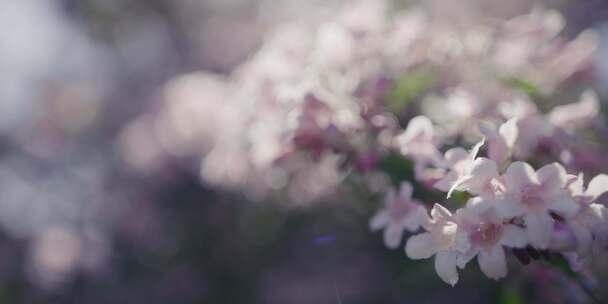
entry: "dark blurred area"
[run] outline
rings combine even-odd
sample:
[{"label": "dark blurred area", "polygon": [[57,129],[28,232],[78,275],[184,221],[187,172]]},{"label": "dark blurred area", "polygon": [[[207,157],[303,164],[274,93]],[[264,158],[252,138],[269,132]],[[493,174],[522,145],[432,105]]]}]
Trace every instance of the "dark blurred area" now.
[{"label": "dark blurred area", "polygon": [[[122,157],[120,144],[126,126],[136,117],[160,106],[164,85],[177,75],[203,69],[226,75],[260,46],[264,34],[277,23],[328,5],[326,1],[218,0],[76,0],[51,1],[19,0],[0,4],[0,247],[0,303],[444,303],[452,303],[456,297],[463,303],[509,303],[512,290],[531,279],[526,272],[514,268],[507,279],[497,282],[483,278],[476,266],[465,270],[459,288],[451,288],[436,279],[430,262],[409,261],[401,250],[389,251],[382,245],[381,236],[368,232],[370,205],[329,202],[304,208],[285,208],[277,201],[259,202],[241,192],[218,189],[201,182],[199,172],[191,169],[196,160],[179,158],[163,159],[145,136],[138,138],[137,168]],[[608,34],[608,2],[599,0],[581,1],[535,1],[563,13],[567,21],[566,32],[574,34],[592,26],[604,37]],[[529,10],[535,4],[528,1],[463,1],[453,13],[470,8],[498,16],[513,16]],[[607,94],[608,66],[600,60],[596,86],[600,94]],[[522,290],[528,299],[545,299],[532,287]],[[606,53],[605,41],[601,42],[599,58]],[[363,193],[358,197],[375,199],[372,194]]]}]

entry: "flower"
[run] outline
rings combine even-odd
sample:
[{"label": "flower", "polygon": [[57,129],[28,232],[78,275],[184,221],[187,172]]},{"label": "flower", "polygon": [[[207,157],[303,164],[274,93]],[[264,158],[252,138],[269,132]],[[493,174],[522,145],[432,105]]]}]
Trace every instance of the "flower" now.
[{"label": "flower", "polygon": [[458,276],[457,267],[459,256],[468,250],[469,245],[467,239],[458,234],[458,226],[451,212],[440,204],[435,204],[431,212],[432,219],[423,227],[428,231],[409,238],[406,244],[405,251],[407,256],[412,259],[425,259],[435,255],[435,269],[440,278],[447,283],[453,286],[458,282]]},{"label": "flower", "polygon": [[469,250],[459,259],[460,262],[459,267],[463,267],[471,259],[476,256],[481,270],[488,278],[497,279],[507,276],[507,269],[505,251],[504,247],[521,248],[527,245],[527,239],[524,229],[512,224],[507,224],[501,219],[496,216],[493,201],[485,201],[479,197],[475,197],[468,202],[466,207],[458,210],[456,214],[457,221],[460,229],[466,232],[470,246]]},{"label": "flower", "polygon": [[513,118],[500,125],[498,129],[489,123],[485,122],[480,123],[479,128],[481,132],[485,137],[488,143],[488,157],[499,165],[503,165],[511,157],[519,132],[517,124],[517,118]]},{"label": "flower", "polygon": [[552,213],[565,218],[574,215],[579,207],[565,189],[567,175],[565,170],[561,165],[554,163],[545,166],[535,172],[531,166],[524,162],[513,162],[502,177],[506,188],[496,209],[498,216],[505,220],[522,216],[531,245],[540,249],[547,249],[552,237],[554,221]]},{"label": "flower", "polygon": [[482,140],[473,147],[466,157],[464,157],[466,152],[461,148],[455,148],[447,151],[445,155],[445,162],[452,170],[433,186],[439,189],[447,192],[447,198],[450,198],[454,190],[467,191],[473,194],[482,196],[488,199],[495,197],[496,192],[503,188],[498,179],[499,177],[495,161],[484,158],[475,158],[479,150],[486,140]]},{"label": "flower", "polygon": [[428,221],[427,211],[418,200],[412,198],[412,185],[408,182],[403,182],[400,186],[398,193],[394,189],[390,189],[386,194],[384,200],[384,207],[375,214],[370,221],[370,227],[373,232],[384,228],[384,242],[387,247],[393,249],[397,248],[401,241],[405,229],[411,232],[418,230],[421,225]]},{"label": "flower", "polygon": [[449,170],[442,178],[433,185],[437,189],[447,192],[464,176],[469,172],[481,146],[485,142],[482,141],[476,145],[468,153],[464,148],[460,147],[452,148],[445,152],[442,164],[445,167]]},{"label": "flower", "polygon": [[583,179],[583,175],[580,173],[568,187],[572,194],[574,199],[580,207],[577,213],[571,218],[567,220],[577,241],[576,253],[580,256],[585,256],[590,252],[592,245],[593,237],[593,231],[604,219],[605,206],[600,204],[596,203],[597,198],[608,191],[608,175],[601,174],[594,177],[589,183],[586,190],[584,190]]}]

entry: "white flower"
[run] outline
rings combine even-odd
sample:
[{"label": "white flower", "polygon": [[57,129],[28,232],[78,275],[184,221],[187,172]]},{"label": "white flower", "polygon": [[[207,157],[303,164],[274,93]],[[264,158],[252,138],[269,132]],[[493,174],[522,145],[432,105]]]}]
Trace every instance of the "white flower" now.
[{"label": "white flower", "polygon": [[408,257],[412,259],[425,259],[435,255],[435,269],[440,278],[447,283],[453,286],[458,282],[458,276],[457,267],[459,256],[468,251],[469,247],[468,241],[463,234],[458,234],[458,225],[449,210],[439,204],[435,204],[431,212],[432,220],[424,226],[427,231],[409,238],[406,244],[405,250]]},{"label": "white flower", "polygon": [[481,132],[485,137],[488,143],[488,158],[496,162],[501,167],[505,162],[509,160],[512,154],[519,132],[517,124],[517,118],[513,118],[502,124],[497,130],[491,123],[484,122],[480,123],[479,128]]},{"label": "white flower", "polygon": [[577,240],[577,246],[576,250],[579,256],[585,256],[591,251],[592,243],[594,237],[593,232],[604,219],[604,206],[595,202],[599,196],[608,191],[608,175],[601,174],[595,177],[590,181],[586,190],[584,190],[583,179],[582,173],[574,179],[574,180],[568,187],[577,203],[580,207],[576,215],[567,221],[571,228]]},{"label": "white flower", "polygon": [[572,217],[577,211],[578,207],[565,189],[567,175],[565,169],[560,165],[555,163],[544,166],[536,172],[529,164],[522,162],[514,162],[509,167],[503,177],[506,189],[502,196],[502,200],[496,205],[498,215],[504,220],[522,216],[525,225],[530,244],[539,249],[547,248],[552,238],[554,221],[550,212],[554,212],[564,218]]},{"label": "white flower", "polygon": [[527,239],[525,231],[523,228],[510,224],[505,224],[503,220],[497,217],[493,206],[495,202],[485,201],[479,197],[470,200],[465,208],[459,209],[456,214],[458,224],[460,229],[466,232],[470,246],[466,254],[460,256],[459,263],[459,267],[463,267],[471,259],[476,256],[481,270],[488,278],[497,279],[507,276],[507,267],[504,246],[508,247],[521,248],[527,245]]},{"label": "white flower", "polygon": [[450,198],[454,190],[467,191],[475,195],[479,195],[487,199],[495,198],[497,194],[505,187],[500,182],[496,164],[494,161],[484,158],[475,158],[484,141],[483,140],[475,145],[466,158],[463,158],[464,152],[458,148],[447,150],[445,159],[448,165],[452,169],[444,178],[437,182],[434,186],[441,190],[447,191],[447,198]]},{"label": "white flower", "polygon": [[401,241],[405,229],[411,232],[418,230],[421,225],[429,221],[426,209],[422,206],[418,200],[412,198],[412,186],[408,181],[401,184],[398,194],[394,189],[390,189],[385,196],[384,201],[384,207],[375,214],[370,221],[370,226],[371,230],[376,231],[384,228],[384,242],[387,247],[393,249],[397,248]]},{"label": "white flower", "polygon": [[435,188],[448,192],[447,197],[448,199],[451,195],[454,190],[464,191],[468,191],[475,195],[493,196],[498,176],[496,165],[493,161],[483,158],[476,158],[479,151],[485,140],[482,140],[474,146],[468,154],[461,148],[455,148],[448,150],[445,154],[444,165],[451,169],[445,176],[434,185]]}]

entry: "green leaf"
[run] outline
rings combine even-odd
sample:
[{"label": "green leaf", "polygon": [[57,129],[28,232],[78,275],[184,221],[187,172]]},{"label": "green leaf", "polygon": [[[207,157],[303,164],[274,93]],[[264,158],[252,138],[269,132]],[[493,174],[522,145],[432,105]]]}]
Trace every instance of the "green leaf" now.
[{"label": "green leaf", "polygon": [[518,289],[511,287],[505,287],[501,289],[499,303],[502,304],[524,304],[523,299],[521,294]]}]

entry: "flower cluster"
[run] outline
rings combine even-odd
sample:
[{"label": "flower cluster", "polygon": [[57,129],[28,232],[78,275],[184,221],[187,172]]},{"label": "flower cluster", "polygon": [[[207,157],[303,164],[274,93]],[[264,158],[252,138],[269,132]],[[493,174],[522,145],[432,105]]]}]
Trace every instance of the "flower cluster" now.
[{"label": "flower cluster", "polygon": [[[199,160],[202,179],[208,184],[242,188],[257,197],[279,192],[287,195],[285,201],[300,203],[335,194],[351,176],[363,177],[372,192],[385,193],[384,205],[370,221],[371,230],[383,230],[386,247],[398,248],[406,231],[414,232],[422,228],[426,232],[408,238],[405,252],[413,260],[435,256],[435,268],[442,279],[452,285],[458,281],[457,269],[476,257],[484,274],[495,279],[506,276],[506,249],[559,252],[574,260],[587,255],[605,241],[604,206],[597,200],[608,187],[608,177],[600,174],[591,180],[585,190],[583,175],[569,175],[566,170],[598,174],[606,165],[599,146],[579,135],[584,132],[598,136],[601,124],[599,99],[593,91],[577,89],[589,79],[597,36],[586,30],[570,41],[560,34],[565,22],[558,12],[538,9],[529,14],[502,21],[478,18],[463,24],[424,8],[406,10],[389,16],[385,1],[364,0],[334,14],[311,17],[278,27],[260,49],[229,76],[196,73],[179,77],[167,85],[165,102],[156,113],[144,115],[127,128],[122,145],[126,160],[134,166],[144,166],[151,157],[136,154],[138,142],[131,141],[146,132],[149,146],[170,155]],[[467,192],[470,198],[461,209],[435,203],[428,216],[426,199],[413,199],[415,184],[429,191],[444,191],[449,202],[455,192]],[[390,189],[389,174],[380,164],[384,158],[395,155],[413,164],[413,175],[401,181],[399,189]],[[535,171],[530,164],[548,164]]]},{"label": "flower cluster", "polygon": [[[372,227],[376,226],[379,217],[395,219],[385,230],[385,241],[387,246],[393,248],[397,242],[391,236],[401,236],[396,227],[411,229],[421,225],[426,232],[410,237],[405,248],[406,254],[413,259],[424,259],[435,255],[435,268],[440,277],[453,286],[458,280],[457,267],[463,268],[472,258],[477,257],[480,268],[489,278],[498,279],[507,275],[505,249],[520,249],[529,246],[537,250],[549,250],[568,253],[577,257],[586,257],[591,251],[593,246],[604,246],[606,213],[604,205],[597,203],[597,198],[608,190],[608,175],[599,175],[592,179],[585,191],[582,175],[569,175],[559,163],[548,164],[535,171],[528,163],[519,161],[511,163],[503,172],[499,172],[496,160],[476,156],[479,144],[449,171],[441,181],[436,184],[437,188],[450,187],[448,194],[455,189],[468,192],[472,196],[462,208],[453,213],[440,204],[435,204],[430,213],[430,219],[426,213],[412,212],[417,208],[409,207],[410,212],[404,217],[404,208],[397,209],[392,202],[394,195],[387,195],[387,206],[372,219]],[[407,197],[402,199],[402,206],[415,204]],[[457,152],[447,153],[448,161]],[[410,188],[409,183],[405,182],[402,188]]]}]

